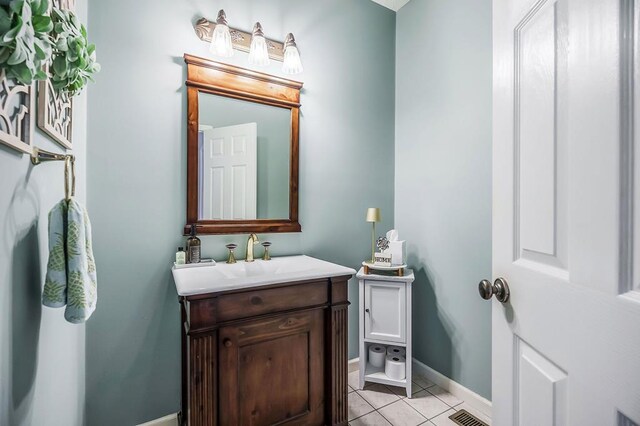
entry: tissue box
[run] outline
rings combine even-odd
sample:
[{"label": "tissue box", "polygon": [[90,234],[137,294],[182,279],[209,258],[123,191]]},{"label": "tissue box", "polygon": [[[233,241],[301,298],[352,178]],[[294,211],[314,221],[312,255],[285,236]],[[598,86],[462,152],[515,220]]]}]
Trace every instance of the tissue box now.
[{"label": "tissue box", "polygon": [[391,256],[391,265],[394,266],[404,265],[406,257],[406,241],[389,241],[389,247],[386,252],[388,254]]},{"label": "tissue box", "polygon": [[379,266],[388,267],[392,266],[391,261],[391,255],[387,253],[378,253],[378,252],[374,254],[374,265]]}]

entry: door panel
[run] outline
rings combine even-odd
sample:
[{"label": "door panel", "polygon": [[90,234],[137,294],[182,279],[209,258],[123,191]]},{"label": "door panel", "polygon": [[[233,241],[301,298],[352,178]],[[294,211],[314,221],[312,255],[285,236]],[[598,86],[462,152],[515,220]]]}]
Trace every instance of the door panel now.
[{"label": "door panel", "polygon": [[322,424],[324,417],[324,310],[318,309],[312,311],[282,315],[266,319],[249,321],[234,326],[222,327],[219,332],[219,356],[220,360],[219,383],[220,416],[218,421],[222,425],[240,425],[304,424],[315,425]]},{"label": "door panel", "polygon": [[[238,352],[239,360],[239,388],[243,394],[239,402],[240,424],[244,425],[255,424],[274,424],[279,422],[283,419],[305,414],[309,411],[309,333],[300,333],[265,341],[260,341],[242,346]],[[243,392],[242,390],[255,388],[257,384],[262,384],[260,392]]]},{"label": "door panel", "polygon": [[563,91],[557,90],[558,82],[566,77],[566,52],[562,47],[558,53],[558,47],[565,44],[566,34],[562,33],[565,18],[562,5],[555,1],[549,1],[525,14],[514,30],[515,55],[514,59],[516,67],[514,93],[515,102],[514,119],[515,135],[514,146],[514,224],[516,228],[514,232],[514,259],[523,265],[568,279],[567,265],[566,184],[567,163],[562,111],[566,95]]},{"label": "door panel", "polygon": [[400,284],[391,282],[367,281],[365,287],[365,339],[388,341],[402,343],[406,342],[405,306],[406,300],[405,286],[401,282]]},{"label": "door panel", "polygon": [[257,123],[247,123],[241,125],[213,128],[209,126],[201,126],[201,175],[202,187],[200,214],[202,219],[213,220],[236,220],[255,219],[257,214]]},{"label": "door panel", "polygon": [[506,278],[511,288],[511,300],[505,305],[492,300],[492,374],[493,424],[497,426],[542,425],[619,425],[623,417],[640,425],[640,316],[638,222],[639,180],[637,134],[633,125],[637,123],[638,31],[638,1],[629,0],[493,0],[494,44],[493,275]]},{"label": "door panel", "polygon": [[521,340],[516,339],[516,351],[517,355],[515,373],[517,397],[517,410],[516,417],[522,426],[561,425],[566,425],[568,380],[567,374],[541,354]]}]

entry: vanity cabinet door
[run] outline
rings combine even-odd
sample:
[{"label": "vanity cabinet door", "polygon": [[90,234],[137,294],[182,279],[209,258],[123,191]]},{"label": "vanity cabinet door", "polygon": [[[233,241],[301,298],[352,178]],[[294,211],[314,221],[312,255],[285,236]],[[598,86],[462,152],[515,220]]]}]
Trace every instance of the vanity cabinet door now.
[{"label": "vanity cabinet door", "polygon": [[258,425],[291,424],[320,425],[324,423],[325,408],[324,403],[325,378],[324,371],[324,310],[317,310],[280,315],[265,319],[244,322],[237,325],[224,327],[219,330],[219,425]]},{"label": "vanity cabinet door", "polygon": [[383,342],[389,342],[406,343],[406,288],[404,283],[376,281],[369,280],[365,282],[365,310],[364,314],[365,334],[365,339],[373,340]]}]

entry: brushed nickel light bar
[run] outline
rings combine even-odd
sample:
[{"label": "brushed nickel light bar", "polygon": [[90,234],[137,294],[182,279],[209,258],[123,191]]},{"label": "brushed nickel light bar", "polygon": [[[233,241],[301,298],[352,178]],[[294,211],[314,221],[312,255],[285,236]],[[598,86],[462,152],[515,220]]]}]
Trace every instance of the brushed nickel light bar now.
[{"label": "brushed nickel light bar", "polygon": [[[268,65],[268,60],[271,59],[276,61],[283,62],[283,72],[287,74],[297,74],[303,71],[299,53],[293,34],[289,33],[283,43],[265,37],[260,22],[255,23],[253,31],[249,33],[229,26],[226,17],[224,10],[220,10],[215,22],[203,17],[196,22],[194,29],[197,36],[203,41],[209,43],[212,54],[221,57],[228,57],[234,55],[230,48],[251,54],[249,60],[253,65],[264,66]],[[266,56],[265,53],[265,43],[266,45]]]}]

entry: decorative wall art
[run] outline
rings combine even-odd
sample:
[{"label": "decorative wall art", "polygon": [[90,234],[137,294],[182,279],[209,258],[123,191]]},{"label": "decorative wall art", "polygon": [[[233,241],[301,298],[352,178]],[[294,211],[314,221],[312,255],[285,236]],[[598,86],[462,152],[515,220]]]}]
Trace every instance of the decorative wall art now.
[{"label": "decorative wall art", "polygon": [[35,99],[35,86],[23,84],[12,78],[7,77],[4,69],[0,69],[0,142],[24,153],[32,154],[32,141]]},{"label": "decorative wall art", "polygon": [[[49,78],[38,83],[38,127],[58,143],[67,149],[72,149],[72,125],[73,107],[72,96],[62,91],[55,90],[53,86],[52,80]],[[53,0],[53,6],[63,9],[73,11],[75,7],[75,0]],[[46,72],[49,74],[48,66]]]}]

